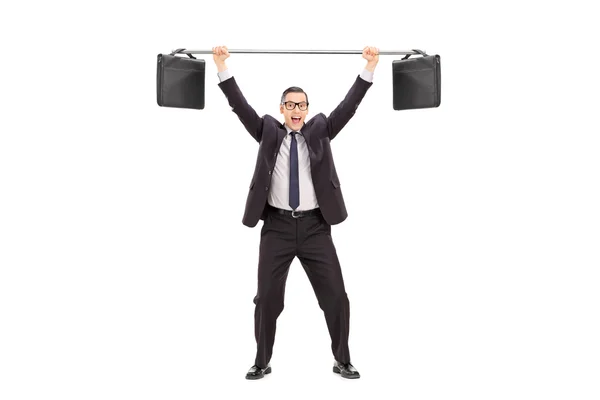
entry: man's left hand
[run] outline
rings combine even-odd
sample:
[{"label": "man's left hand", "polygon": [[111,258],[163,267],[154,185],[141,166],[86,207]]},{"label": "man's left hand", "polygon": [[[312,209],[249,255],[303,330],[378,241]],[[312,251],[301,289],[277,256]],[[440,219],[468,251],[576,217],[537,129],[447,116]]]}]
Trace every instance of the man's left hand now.
[{"label": "man's left hand", "polygon": [[362,55],[368,62],[372,64],[376,64],[379,60],[379,49],[375,47],[372,47],[368,46],[363,49]]}]

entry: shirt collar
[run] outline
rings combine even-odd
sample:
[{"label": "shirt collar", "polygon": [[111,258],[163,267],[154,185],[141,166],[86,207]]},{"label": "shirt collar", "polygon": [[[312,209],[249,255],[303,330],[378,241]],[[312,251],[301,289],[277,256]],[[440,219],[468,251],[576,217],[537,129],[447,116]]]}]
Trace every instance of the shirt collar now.
[{"label": "shirt collar", "polygon": [[[285,124],[283,124],[287,131],[287,134],[290,134],[290,132],[294,131],[286,125],[288,124],[283,123]],[[301,134],[302,134],[301,130],[297,130],[299,131],[295,131],[297,132]]]}]

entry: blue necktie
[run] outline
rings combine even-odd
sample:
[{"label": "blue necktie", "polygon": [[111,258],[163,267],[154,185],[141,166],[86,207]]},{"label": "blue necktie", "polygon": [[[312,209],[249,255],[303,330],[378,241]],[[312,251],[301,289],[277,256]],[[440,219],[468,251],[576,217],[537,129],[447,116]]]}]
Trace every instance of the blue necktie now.
[{"label": "blue necktie", "polygon": [[298,158],[297,141],[295,135],[300,132],[293,131],[290,133],[292,139],[290,149],[290,174],[289,197],[289,203],[290,207],[294,210],[299,206],[299,175]]}]

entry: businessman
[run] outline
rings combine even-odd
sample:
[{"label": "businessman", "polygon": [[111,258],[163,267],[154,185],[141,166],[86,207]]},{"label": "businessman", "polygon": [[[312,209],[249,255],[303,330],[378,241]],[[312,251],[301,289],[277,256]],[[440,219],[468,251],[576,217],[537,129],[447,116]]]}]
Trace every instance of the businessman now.
[{"label": "businessman", "polygon": [[250,135],[260,144],[255,169],[251,180],[242,223],[252,228],[263,219],[259,251],[257,293],[254,298],[255,310],[254,316],[257,351],[254,364],[246,374],[246,379],[260,379],[271,372],[270,360],[272,355],[276,329],[276,320],[283,310],[286,279],[293,259],[297,256],[308,277],[324,315],[331,339],[331,347],[334,357],[333,371],[348,379],[360,378],[360,374],[352,364],[348,345],[350,312],[341,269],[331,234],[331,226],[342,222],[348,217],[332,155],[330,143],[350,120],[372,83],[373,74],[379,58],[378,48],[365,46],[361,56],[368,61],[363,71],[357,76],[345,98],[327,117],[321,112],[305,122],[309,109],[309,98],[300,87],[289,87],[281,96],[279,109],[284,118],[283,124],[270,115],[259,116],[247,102],[225,62],[230,55],[226,46],[213,47],[213,58],[218,70],[219,85],[230,105]]}]

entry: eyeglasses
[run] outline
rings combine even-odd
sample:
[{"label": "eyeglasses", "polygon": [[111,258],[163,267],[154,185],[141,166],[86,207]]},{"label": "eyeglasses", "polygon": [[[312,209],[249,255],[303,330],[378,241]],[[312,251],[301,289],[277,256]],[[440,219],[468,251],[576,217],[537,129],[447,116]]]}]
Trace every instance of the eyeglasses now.
[{"label": "eyeglasses", "polygon": [[306,102],[300,102],[298,103],[290,101],[287,101],[282,104],[284,104],[286,109],[289,110],[294,110],[298,105],[299,110],[303,111],[307,110],[308,106],[308,103]]}]

